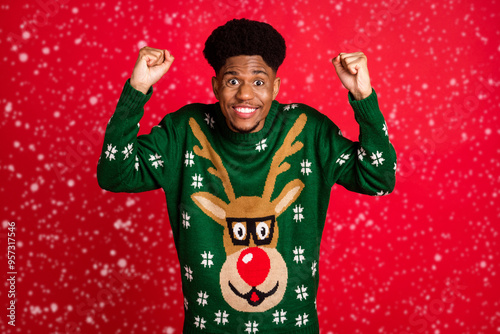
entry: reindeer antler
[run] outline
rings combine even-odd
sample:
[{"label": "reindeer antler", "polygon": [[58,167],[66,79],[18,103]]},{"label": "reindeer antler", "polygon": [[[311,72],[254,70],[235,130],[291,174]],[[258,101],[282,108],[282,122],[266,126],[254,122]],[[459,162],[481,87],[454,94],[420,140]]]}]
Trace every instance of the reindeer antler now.
[{"label": "reindeer antler", "polygon": [[208,172],[217,177],[221,180],[226,194],[228,196],[229,202],[235,201],[235,194],[227,171],[223,165],[220,156],[216,153],[198,124],[193,117],[189,119],[189,124],[195,136],[203,147],[201,150],[196,144],[193,149],[194,149],[195,154],[211,161],[216,169],[212,167],[208,168]]},{"label": "reindeer antler", "polygon": [[270,202],[277,176],[290,168],[290,164],[286,162],[283,162],[285,158],[294,154],[303,148],[303,143],[299,141],[295,142],[292,146],[292,143],[301,132],[305,126],[307,118],[305,114],[301,114],[297,119],[285,138],[283,144],[276,152],[273,158],[268,176],[266,180],[262,197],[262,198]]}]

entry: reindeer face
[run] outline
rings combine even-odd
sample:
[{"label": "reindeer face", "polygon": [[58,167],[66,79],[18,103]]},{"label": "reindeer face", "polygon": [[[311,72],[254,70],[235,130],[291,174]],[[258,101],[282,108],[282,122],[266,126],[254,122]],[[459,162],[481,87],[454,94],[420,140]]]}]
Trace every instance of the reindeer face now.
[{"label": "reindeer face", "polygon": [[277,219],[298,197],[305,185],[298,179],[290,181],[275,199],[271,199],[277,175],[289,169],[290,165],[282,160],[302,149],[303,144],[299,142],[292,143],[304,127],[306,120],[305,115],[301,115],[287,135],[281,148],[275,153],[267,179],[264,186],[263,196],[243,196],[236,198],[227,173],[220,158],[215,152],[194,119],[190,120],[191,129],[204,148],[194,147],[195,154],[210,160],[216,168],[208,168],[210,173],[220,178],[230,202],[226,203],[211,193],[205,192],[199,192],[192,194],[191,198],[205,214],[224,227],[223,242],[227,256],[220,273],[220,285],[223,297],[228,304],[236,310],[243,312],[263,312],[277,305],[282,299],[286,290],[288,275],[287,266],[281,255],[276,249],[279,236],[279,231]]}]

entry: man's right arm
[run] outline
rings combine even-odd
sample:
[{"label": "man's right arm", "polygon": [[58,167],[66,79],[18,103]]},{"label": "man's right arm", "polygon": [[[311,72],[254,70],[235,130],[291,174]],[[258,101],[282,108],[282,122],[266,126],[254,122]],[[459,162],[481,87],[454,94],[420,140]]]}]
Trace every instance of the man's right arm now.
[{"label": "man's right arm", "polygon": [[145,47],[140,52],[130,80],[126,82],[114,113],[107,126],[102,150],[97,169],[97,177],[99,185],[104,189],[116,192],[139,192],[160,188],[163,182],[164,170],[166,164],[167,148],[176,141],[174,127],[169,124],[170,118],[165,117],[160,126],[154,127],[150,134],[137,137],[139,129],[139,122],[144,112],[144,106],[152,94],[152,85],[158,81],[168,70],[173,61],[173,57],[167,51]]}]

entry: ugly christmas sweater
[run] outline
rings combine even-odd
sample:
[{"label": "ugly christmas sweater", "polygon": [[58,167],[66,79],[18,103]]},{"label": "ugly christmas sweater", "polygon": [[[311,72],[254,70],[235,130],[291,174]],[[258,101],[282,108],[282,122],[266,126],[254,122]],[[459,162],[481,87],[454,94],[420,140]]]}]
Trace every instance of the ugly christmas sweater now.
[{"label": "ugly christmas sweater", "polygon": [[98,182],[102,188],[116,192],[140,192],[161,188],[164,192],[181,270],[185,312],[184,333],[319,333],[315,298],[318,290],[320,244],[332,187],[336,182],[350,190],[371,195],[385,195],[392,191],[395,181],[396,156],[388,136],[386,124],[378,106],[376,92],[360,102],[348,98],[360,127],[359,142],[353,142],[343,137],[338,127],[324,115],[303,104],[281,104],[274,100],[262,130],[254,133],[243,134],[230,131],[218,104],[190,104],[167,116],[146,135],[137,136],[145,104],[152,95],[152,88],[145,94],[135,90],[127,80],[114,113],[107,126],[102,153],[98,165]]}]

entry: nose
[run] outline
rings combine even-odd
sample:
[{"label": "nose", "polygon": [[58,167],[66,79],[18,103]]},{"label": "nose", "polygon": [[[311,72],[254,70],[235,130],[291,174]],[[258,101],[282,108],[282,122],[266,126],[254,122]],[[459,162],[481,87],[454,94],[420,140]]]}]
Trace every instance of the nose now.
[{"label": "nose", "polygon": [[236,96],[239,100],[244,101],[250,100],[254,97],[254,93],[252,88],[250,84],[244,83],[242,83],[239,87],[237,92],[237,96]]},{"label": "nose", "polygon": [[238,259],[237,264],[237,269],[240,276],[249,286],[255,287],[259,285],[264,282],[268,275],[270,270],[270,261],[269,257],[266,252],[262,249],[257,247],[251,247],[242,251]]}]

